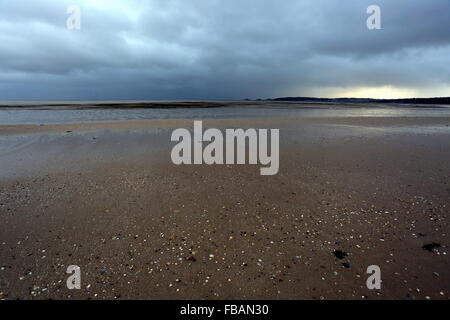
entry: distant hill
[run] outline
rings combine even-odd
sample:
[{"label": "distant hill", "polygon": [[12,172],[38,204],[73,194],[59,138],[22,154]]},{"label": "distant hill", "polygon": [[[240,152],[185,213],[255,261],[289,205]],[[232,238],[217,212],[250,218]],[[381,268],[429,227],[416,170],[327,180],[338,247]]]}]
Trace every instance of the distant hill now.
[{"label": "distant hill", "polygon": [[[272,101],[295,102],[318,102],[343,103],[341,102],[350,103],[390,103],[413,104],[450,104],[450,97],[428,98],[417,98],[395,99],[381,99],[359,98],[324,98],[302,97],[281,97],[283,98],[267,99],[264,101]],[[260,99],[257,100],[261,101]]]}]

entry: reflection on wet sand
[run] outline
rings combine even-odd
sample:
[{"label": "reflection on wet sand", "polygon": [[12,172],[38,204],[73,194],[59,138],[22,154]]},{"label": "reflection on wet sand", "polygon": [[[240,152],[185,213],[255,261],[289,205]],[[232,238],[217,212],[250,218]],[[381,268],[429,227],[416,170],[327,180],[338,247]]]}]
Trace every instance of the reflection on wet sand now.
[{"label": "reflection on wet sand", "polygon": [[[360,117],[312,118],[236,118],[203,120],[205,128],[280,128],[280,172],[275,176],[260,176],[258,167],[245,165],[225,166],[175,166],[170,159],[170,134],[173,128],[192,128],[192,119],[145,120],[34,125],[0,125],[0,289],[7,299],[68,299],[278,299],[450,299],[450,278],[448,257],[450,148],[449,117],[365,117]],[[83,275],[82,290],[70,291],[65,287],[66,271],[68,265],[79,265]],[[367,290],[365,273],[369,265],[380,265],[383,281],[382,290]]]}]

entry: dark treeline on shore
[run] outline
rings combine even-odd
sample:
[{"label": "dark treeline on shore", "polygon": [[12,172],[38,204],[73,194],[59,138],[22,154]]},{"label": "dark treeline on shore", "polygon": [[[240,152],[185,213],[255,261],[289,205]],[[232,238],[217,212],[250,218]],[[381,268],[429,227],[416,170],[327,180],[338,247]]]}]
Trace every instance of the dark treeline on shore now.
[{"label": "dark treeline on shore", "polygon": [[[365,103],[394,103],[417,104],[450,104],[450,97],[423,98],[415,98],[393,99],[382,99],[360,98],[325,98],[303,97],[280,97],[282,98],[266,99],[258,99],[254,101],[270,101],[293,102],[329,102],[340,103],[344,102]],[[248,99],[247,99],[247,101],[253,101]]]}]

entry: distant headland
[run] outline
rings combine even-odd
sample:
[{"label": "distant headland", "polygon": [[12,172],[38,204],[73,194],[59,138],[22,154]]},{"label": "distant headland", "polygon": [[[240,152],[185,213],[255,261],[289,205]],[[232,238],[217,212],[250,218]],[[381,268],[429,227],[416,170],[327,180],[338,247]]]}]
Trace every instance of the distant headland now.
[{"label": "distant headland", "polygon": [[416,104],[450,104],[450,97],[421,98],[414,98],[392,99],[383,99],[361,98],[327,98],[305,97],[280,97],[282,98],[264,99],[245,99],[245,101],[267,101],[290,102],[294,102],[327,103],[325,102],[332,103],[393,103]]}]

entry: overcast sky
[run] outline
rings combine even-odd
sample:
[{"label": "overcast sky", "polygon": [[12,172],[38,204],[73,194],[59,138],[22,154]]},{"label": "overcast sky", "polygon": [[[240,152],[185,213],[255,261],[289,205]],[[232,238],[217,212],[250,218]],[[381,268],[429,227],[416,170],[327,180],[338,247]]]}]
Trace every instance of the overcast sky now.
[{"label": "overcast sky", "polygon": [[[361,97],[450,96],[450,0],[185,0],[0,0],[0,100],[11,99],[233,99],[291,96],[307,96],[330,97],[354,96]],[[368,30],[366,23],[368,6],[373,4],[381,6],[381,30]],[[66,25],[68,5],[78,5],[81,10],[81,30],[68,30]]]}]

